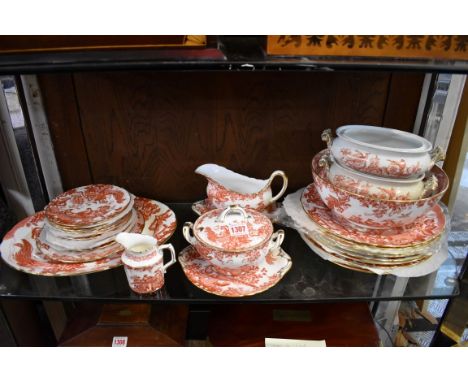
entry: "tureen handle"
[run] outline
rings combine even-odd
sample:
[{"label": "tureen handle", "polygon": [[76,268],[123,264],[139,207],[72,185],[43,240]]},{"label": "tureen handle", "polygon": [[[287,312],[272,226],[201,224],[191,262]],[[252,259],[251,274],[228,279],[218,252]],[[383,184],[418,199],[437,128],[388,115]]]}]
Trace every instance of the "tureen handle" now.
[{"label": "tureen handle", "polygon": [[169,250],[171,254],[171,260],[167,263],[163,265],[163,270],[165,274],[167,268],[172,265],[176,262],[176,256],[174,248],[172,245],[173,244],[165,244],[160,246],[159,247],[160,252],[161,250],[161,254],[165,249],[169,249]]},{"label": "tureen handle", "polygon": [[431,161],[431,166],[435,165],[437,162],[445,160],[445,153],[440,146],[438,146],[430,153]]},{"label": "tureen handle", "polygon": [[326,142],[328,148],[331,149],[331,148],[333,141],[333,137],[331,129],[327,129],[322,132],[321,137],[322,141]]},{"label": "tureen handle", "polygon": [[284,230],[280,229],[281,230],[276,231],[271,237],[269,245],[269,251],[276,251],[281,245],[284,239],[285,235]]},{"label": "tureen handle", "polygon": [[287,188],[288,184],[288,179],[284,172],[280,170],[277,170],[272,173],[269,179],[269,184],[271,184],[274,178],[278,176],[281,176],[283,180],[283,185],[281,189],[278,194],[273,197],[272,196],[271,203],[276,201],[277,200],[283,195]]},{"label": "tureen handle", "polygon": [[183,235],[186,240],[192,245],[196,244],[196,240],[194,236],[190,234],[191,229],[193,232],[193,223],[189,222],[185,222],[183,228]]},{"label": "tureen handle", "polygon": [[424,185],[421,197],[423,198],[431,196],[432,193],[437,189],[438,185],[438,181],[435,175],[433,173],[428,179],[424,181]]},{"label": "tureen handle", "polygon": [[318,163],[319,167],[323,168],[328,172],[329,172],[332,161],[329,154],[325,154],[320,158]]},{"label": "tureen handle", "polygon": [[225,220],[227,215],[234,213],[239,213],[241,214],[243,219],[246,220],[247,218],[247,214],[245,210],[242,207],[234,205],[235,206],[230,206],[225,209],[221,214],[219,218],[221,222],[225,223],[224,222]]}]

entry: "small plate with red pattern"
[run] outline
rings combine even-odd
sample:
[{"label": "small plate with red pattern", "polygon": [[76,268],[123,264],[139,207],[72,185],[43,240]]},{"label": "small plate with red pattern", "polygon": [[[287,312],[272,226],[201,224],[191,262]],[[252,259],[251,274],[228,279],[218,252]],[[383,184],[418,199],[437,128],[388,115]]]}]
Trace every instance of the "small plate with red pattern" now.
[{"label": "small plate with red pattern", "polygon": [[323,203],[315,187],[314,182],[304,189],[301,198],[302,205],[309,218],[323,229],[337,236],[359,243],[381,247],[399,247],[412,246],[430,241],[438,236],[443,232],[446,222],[444,213],[441,207],[437,204],[429,211],[424,215],[411,224],[406,226],[386,229],[359,229],[353,226],[352,224],[337,216]]},{"label": "small plate with red pattern", "polygon": [[[0,246],[1,256],[6,263],[17,270],[32,274],[46,276],[71,276],[97,272],[120,266],[122,249],[101,260],[79,263],[60,263],[49,260],[37,249],[36,239],[40,233],[44,224],[45,212],[43,211],[24,219],[14,226],[5,236]],[[155,237],[159,243],[163,243],[171,237],[176,228],[176,218],[174,212],[165,205],[157,201],[139,197],[135,197],[134,207],[143,218],[145,223],[141,233],[150,235]]]},{"label": "small plate with red pattern", "polygon": [[277,284],[289,270],[292,264],[291,258],[281,247],[277,253],[272,253],[267,256],[265,264],[261,266],[255,271],[250,271],[240,275],[232,276],[222,275],[216,272],[214,266],[200,256],[193,246],[187,246],[179,255],[179,261],[186,276],[197,287],[209,293],[220,296],[227,297],[242,297],[254,295],[265,291]]},{"label": "small plate with red pattern", "polygon": [[48,204],[44,210],[46,216],[49,221],[60,226],[87,227],[106,222],[126,213],[131,209],[132,195],[126,190],[114,185],[106,184],[94,184],[80,187],[66,191],[55,198]]}]

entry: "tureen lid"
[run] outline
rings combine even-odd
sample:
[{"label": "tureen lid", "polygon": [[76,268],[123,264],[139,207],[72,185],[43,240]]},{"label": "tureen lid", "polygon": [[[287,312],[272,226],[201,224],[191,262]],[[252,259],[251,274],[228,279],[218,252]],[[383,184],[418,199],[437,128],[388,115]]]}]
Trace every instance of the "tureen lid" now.
[{"label": "tureen lid", "polygon": [[212,248],[227,251],[240,251],[253,249],[269,240],[273,232],[273,226],[270,220],[264,215],[259,212],[252,209],[244,209],[238,206],[231,206],[225,209],[218,209],[207,212],[197,219],[194,226],[194,234],[198,241]]}]

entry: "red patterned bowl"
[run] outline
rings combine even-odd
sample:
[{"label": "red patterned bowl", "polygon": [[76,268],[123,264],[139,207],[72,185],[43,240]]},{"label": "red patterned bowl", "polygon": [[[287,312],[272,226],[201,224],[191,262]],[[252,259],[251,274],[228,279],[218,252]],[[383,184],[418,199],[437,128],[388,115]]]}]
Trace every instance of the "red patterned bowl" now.
[{"label": "red patterned bowl", "polygon": [[438,185],[433,195],[428,197],[414,200],[401,200],[381,199],[374,197],[364,195],[360,195],[339,187],[331,183],[328,178],[327,167],[322,165],[321,158],[325,159],[329,154],[329,150],[324,150],[315,155],[312,161],[312,174],[319,194],[326,206],[332,210],[335,214],[360,227],[365,228],[389,228],[400,227],[412,223],[427,212],[437,204],[447,190],[449,183],[449,179],[443,170],[436,166],[432,168],[431,172],[437,179]]}]

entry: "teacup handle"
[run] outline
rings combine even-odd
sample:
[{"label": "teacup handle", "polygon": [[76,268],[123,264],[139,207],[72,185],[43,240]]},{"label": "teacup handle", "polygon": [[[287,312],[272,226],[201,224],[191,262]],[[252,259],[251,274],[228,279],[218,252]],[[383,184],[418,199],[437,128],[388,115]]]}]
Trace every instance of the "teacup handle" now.
[{"label": "teacup handle", "polygon": [[276,231],[271,237],[269,245],[269,251],[273,251],[278,249],[281,245],[284,239],[285,235],[284,230],[280,229],[281,230]]},{"label": "teacup handle", "polygon": [[174,264],[176,261],[176,256],[174,248],[172,245],[173,244],[165,244],[158,247],[162,254],[165,249],[169,249],[169,250],[171,254],[171,260],[167,263],[163,265],[162,269],[165,274],[167,268]]},{"label": "teacup handle", "polygon": [[279,199],[285,192],[287,188],[288,184],[288,179],[286,175],[283,171],[279,170],[277,170],[272,173],[269,179],[269,183],[271,184],[274,178],[278,176],[282,177],[283,181],[283,185],[281,189],[278,194],[273,197],[272,196],[271,203],[272,203]]},{"label": "teacup handle", "polygon": [[247,214],[245,210],[241,207],[236,205],[232,206],[230,206],[225,209],[221,214],[219,218],[221,222],[225,223],[224,222],[227,216],[234,213],[239,213],[241,214],[243,219],[246,220],[247,220]]},{"label": "teacup handle", "polygon": [[193,232],[193,223],[189,222],[185,222],[183,228],[183,235],[186,240],[192,245],[194,245],[196,241],[195,237],[190,233],[191,229]]},{"label": "teacup handle", "polygon": [[326,129],[322,132],[321,137],[322,141],[326,142],[328,150],[329,149],[331,149],[333,141],[333,137],[331,129]]}]

